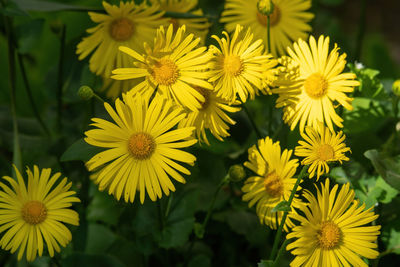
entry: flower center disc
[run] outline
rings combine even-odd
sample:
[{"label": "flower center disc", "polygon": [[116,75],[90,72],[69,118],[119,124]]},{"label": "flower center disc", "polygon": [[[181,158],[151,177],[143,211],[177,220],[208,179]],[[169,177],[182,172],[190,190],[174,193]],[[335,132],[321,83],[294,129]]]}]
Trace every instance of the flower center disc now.
[{"label": "flower center disc", "polygon": [[198,86],[194,86],[193,88],[197,90],[204,98],[205,99],[204,102],[201,103],[202,106],[200,110],[206,110],[210,103],[210,94],[207,89],[204,89]]},{"label": "flower center disc", "polygon": [[283,193],[283,184],[281,178],[277,175],[275,171],[270,172],[265,178],[264,182],[264,186],[268,194],[272,196],[273,197],[278,197],[282,195]]},{"label": "flower center disc", "polygon": [[239,56],[233,55],[227,55],[229,56],[225,56],[223,60],[223,67],[225,72],[231,75],[236,76],[237,76],[243,71],[243,67],[242,62]]},{"label": "flower center disc", "polygon": [[38,201],[29,201],[23,206],[22,211],[22,218],[28,223],[34,225],[38,224],[42,222],[46,219],[47,215],[47,210],[44,204]]},{"label": "flower center disc", "polygon": [[[279,23],[281,17],[281,13],[279,7],[275,5],[273,13],[270,16],[270,25],[271,27]],[[261,13],[257,11],[257,18],[260,24],[261,24],[266,27],[268,26],[267,16],[262,14]]]},{"label": "flower center disc", "polygon": [[136,133],[134,134],[130,137],[128,147],[131,154],[135,159],[140,160],[144,160],[150,157],[154,151],[156,146],[155,142],[153,138],[153,137],[146,133],[140,132],[141,133]]},{"label": "flower center disc", "polygon": [[326,161],[334,158],[334,150],[331,145],[326,144],[322,144],[318,149],[318,153],[317,151],[320,160]]},{"label": "flower center disc", "polygon": [[133,34],[134,32],[134,26],[131,20],[130,20],[126,18],[120,18],[111,22],[110,29],[110,34],[113,39],[120,42],[129,40]]},{"label": "flower center disc", "polygon": [[156,62],[154,66],[153,67],[153,72],[152,74],[155,80],[158,84],[165,85],[167,86],[175,83],[179,75],[179,72],[177,66],[171,60],[167,59],[161,59],[160,61]]},{"label": "flower center disc", "polygon": [[317,99],[323,96],[326,92],[328,88],[328,84],[324,77],[320,74],[319,73],[315,73],[311,75],[305,80],[304,86],[305,90],[309,97],[314,98],[312,99]]},{"label": "flower center disc", "polygon": [[321,230],[318,231],[318,235],[317,237],[321,248],[326,249],[330,249],[334,247],[339,243],[341,236],[341,232],[339,228],[335,223],[328,221],[327,222],[323,222],[321,226]]}]

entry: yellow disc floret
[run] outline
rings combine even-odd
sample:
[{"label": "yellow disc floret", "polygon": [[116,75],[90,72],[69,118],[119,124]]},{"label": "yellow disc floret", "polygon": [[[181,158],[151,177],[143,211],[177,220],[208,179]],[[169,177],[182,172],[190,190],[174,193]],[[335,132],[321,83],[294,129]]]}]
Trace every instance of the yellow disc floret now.
[{"label": "yellow disc floret", "polygon": [[328,87],[328,84],[326,80],[322,75],[318,73],[315,73],[311,75],[305,80],[304,86],[305,90],[309,97],[316,99],[320,98],[320,97],[324,96],[327,91]]},{"label": "yellow disc floret", "polygon": [[148,134],[143,132],[139,132],[134,134],[130,137],[128,147],[131,154],[135,159],[140,160],[148,159],[153,153],[155,149],[156,145],[154,140],[153,137]]},{"label": "yellow disc floret", "polygon": [[328,221],[322,223],[321,228],[317,233],[317,237],[321,248],[324,249],[331,249],[335,247],[339,242],[341,237],[341,233],[339,228],[335,223]]},{"label": "yellow disc floret", "polygon": [[26,203],[23,207],[21,212],[22,214],[22,218],[28,223],[32,225],[34,225],[38,224],[42,222],[46,219],[47,214],[47,210],[44,204],[41,202],[33,200]]},{"label": "yellow disc floret", "polygon": [[126,18],[120,18],[111,22],[110,27],[110,34],[113,39],[120,42],[129,40],[133,34],[134,32],[134,26],[132,21]]},{"label": "yellow disc floret", "polygon": [[179,72],[177,67],[174,62],[173,62],[169,59],[162,59],[157,62],[154,65],[152,69],[152,75],[156,82],[159,84],[168,86],[174,84],[177,80],[179,76]]},{"label": "yellow disc floret", "polygon": [[264,186],[266,190],[269,195],[275,197],[279,197],[282,195],[283,191],[283,186],[282,179],[277,175],[276,171],[272,171],[272,172],[268,174],[265,178],[264,182]]}]

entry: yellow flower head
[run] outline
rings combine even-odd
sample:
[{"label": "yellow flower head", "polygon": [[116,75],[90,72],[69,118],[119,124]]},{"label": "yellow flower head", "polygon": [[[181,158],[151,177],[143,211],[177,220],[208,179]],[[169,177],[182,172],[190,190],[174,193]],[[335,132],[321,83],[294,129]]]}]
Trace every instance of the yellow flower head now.
[{"label": "yellow flower head", "polygon": [[305,157],[300,164],[306,165],[310,165],[308,172],[310,173],[309,178],[314,177],[316,171],[317,173],[317,180],[325,173],[329,173],[329,167],[327,163],[337,161],[341,162],[350,160],[343,154],[351,150],[344,144],[345,136],[341,130],[338,134],[331,131],[321,123],[320,124],[318,130],[308,126],[306,128],[305,133],[301,133],[301,135],[305,141],[301,140],[299,141],[299,145],[295,149],[295,155],[301,157]]},{"label": "yellow flower head", "polygon": [[[249,208],[257,203],[256,210],[261,223],[263,223],[274,229],[278,227],[281,221],[284,211],[272,212],[272,209],[279,203],[284,200],[288,200],[297,179],[293,177],[295,175],[298,164],[297,159],[290,159],[293,151],[285,149],[282,154],[279,142],[273,143],[272,139],[268,137],[258,140],[258,149],[255,145],[248,150],[249,156],[249,160],[243,164],[257,175],[248,178],[242,188],[244,201],[249,201]],[[290,212],[285,223],[284,230],[288,232],[288,228],[293,227],[291,219],[293,212]],[[292,207],[297,207],[301,205],[301,201],[296,195],[292,203]],[[297,190],[302,189],[298,186]]]},{"label": "yellow flower head", "polygon": [[309,125],[314,128],[318,127],[318,121],[323,122],[333,132],[333,123],[339,127],[343,127],[341,118],[335,113],[335,107],[339,104],[350,110],[352,109],[351,103],[352,99],[346,93],[353,92],[355,86],[359,85],[355,74],[351,73],[342,73],[346,63],[346,54],[339,55],[339,49],[335,43],[333,50],[329,51],[329,37],[320,36],[317,43],[312,35],[307,43],[301,40],[294,44],[294,50],[288,48],[289,57],[285,57],[279,62],[284,66],[280,68],[286,75],[280,84],[280,87],[271,91],[280,95],[277,101],[277,107],[284,107],[283,114],[284,121],[289,124],[292,131],[299,124],[300,132],[303,132],[305,125]]},{"label": "yellow flower head", "polygon": [[146,191],[152,201],[162,197],[162,191],[168,196],[170,191],[176,191],[169,177],[185,184],[185,180],[179,172],[189,175],[190,171],[176,162],[181,162],[193,165],[196,158],[192,155],[180,149],[192,145],[198,141],[190,137],[195,127],[189,127],[170,130],[186,116],[179,107],[161,97],[156,96],[149,105],[148,100],[138,95],[134,97],[128,93],[121,102],[118,98],[115,102],[116,112],[109,104],[105,103],[105,108],[115,123],[97,118],[92,118],[95,129],[85,132],[85,141],[91,145],[106,148],[103,152],[96,154],[87,163],[88,171],[97,171],[94,179],[100,190],[108,189],[108,193],[114,195],[118,200],[122,197],[127,202],[133,202],[137,191],[140,191],[140,202],[144,202]]},{"label": "yellow flower head", "polygon": [[136,50],[143,50],[143,42],[147,42],[153,39],[159,25],[166,24],[167,20],[162,18],[163,12],[160,12],[158,5],[148,6],[145,0],[141,5],[136,5],[133,1],[125,3],[121,1],[119,6],[111,5],[104,1],[103,4],[106,14],[101,13],[89,12],[89,16],[93,22],[98,23],[98,25],[86,31],[91,35],[85,38],[77,45],[77,54],[79,54],[79,59],[81,60],[88,56],[93,50],[94,52],[90,59],[89,64],[90,70],[98,75],[102,75],[109,78],[113,69],[128,65],[130,64],[130,58],[118,51],[118,47],[122,45],[130,47]]},{"label": "yellow flower head", "polygon": [[177,104],[194,111],[201,108],[201,103],[206,100],[194,87],[199,86],[205,89],[212,90],[212,85],[205,80],[210,76],[206,71],[209,66],[208,62],[212,56],[206,51],[206,47],[202,47],[196,48],[200,41],[200,38],[194,39],[194,34],[185,35],[185,26],[179,27],[175,34],[171,23],[166,32],[162,26],[157,32],[153,48],[151,48],[145,43],[146,54],[142,55],[127,47],[120,47],[120,50],[134,58],[136,61],[133,68],[122,68],[114,70],[112,78],[120,80],[139,78],[144,78],[146,79],[131,89],[133,93],[139,92],[143,93],[152,92],[157,89],[163,95],[167,98],[174,100]]},{"label": "yellow flower head", "polygon": [[287,239],[295,239],[287,247],[295,257],[290,266],[368,266],[359,256],[374,259],[379,255],[376,242],[381,226],[365,226],[379,217],[372,212],[373,206],[365,211],[365,204],[360,205],[359,201],[354,199],[354,190],[350,190],[350,184],[348,183],[342,186],[340,190],[337,184],[330,191],[329,179],[321,186],[321,190],[317,189],[317,198],[307,190],[304,195],[308,203],[300,208],[302,212],[292,218],[298,221],[301,224],[292,228],[292,232],[287,235]]},{"label": "yellow flower head", "polygon": [[214,46],[210,46],[210,51],[214,54],[211,64],[210,78],[209,81],[214,83],[215,89],[217,95],[231,102],[236,101],[236,95],[239,95],[240,101],[245,102],[250,94],[250,99],[254,99],[255,95],[260,91],[264,92],[265,81],[268,71],[267,67],[273,67],[274,64],[271,65],[271,56],[263,53],[263,41],[260,39],[252,43],[253,35],[250,30],[243,31],[243,27],[237,25],[231,39],[227,32],[223,32],[224,38],[220,38],[214,35],[212,37],[218,42],[220,49]]},{"label": "yellow flower head", "polygon": [[[196,111],[187,111],[187,117],[180,122],[179,127],[183,127],[194,126],[196,129],[196,137],[200,140],[198,141],[203,141],[209,145],[205,129],[209,129],[210,131],[218,140],[223,141],[223,137],[231,136],[228,132],[229,128],[229,124],[234,125],[236,122],[229,117],[225,112],[236,112],[240,110],[240,108],[229,104],[228,102],[220,97],[218,97],[216,92],[209,90],[205,90],[199,87],[193,87],[197,90],[204,96],[205,101],[201,103],[202,105],[200,109]],[[237,101],[233,104],[237,105],[241,102]]]},{"label": "yellow flower head", "polygon": [[[46,243],[50,257],[54,257],[54,250],[60,253],[60,246],[64,247],[71,241],[72,237],[70,230],[62,223],[68,223],[74,225],[79,225],[79,220],[78,213],[70,208],[73,202],[80,202],[73,191],[68,191],[71,187],[72,183],[68,183],[67,178],[63,178],[61,182],[57,183],[61,173],[51,174],[51,169],[43,169],[41,172],[35,164],[33,172],[27,167],[28,183],[26,184],[18,169],[14,166],[17,180],[7,176],[3,176],[3,181],[0,182],[0,186],[2,190],[0,193],[0,233],[5,232],[2,237],[0,243],[2,249],[9,250],[13,253],[18,249],[18,260],[20,260],[26,250],[26,259],[29,261],[34,261],[37,255],[42,256],[44,248],[44,243]],[[9,185],[4,182],[7,181]]]},{"label": "yellow flower head", "polygon": [[[311,6],[311,0],[272,0],[274,8],[270,18],[271,53],[275,56],[284,55],[287,46],[291,46],[293,41],[299,38],[306,39],[312,27],[308,24],[315,15],[307,11]],[[258,0],[226,0],[225,5],[225,9],[222,13],[221,23],[226,23],[225,27],[228,32],[233,32],[237,24],[251,28],[256,39],[263,39],[265,44],[267,43],[267,16],[259,12],[258,7]]]},{"label": "yellow flower head", "polygon": [[[175,32],[180,26],[185,25],[188,33],[193,33],[197,37],[201,37],[201,43],[204,44],[206,37],[208,33],[208,30],[211,25],[205,17],[200,18],[168,18],[170,22],[173,26]],[[168,12],[187,13],[199,16],[203,16],[203,11],[200,9],[195,9],[198,4],[198,0],[151,0],[152,3],[160,5],[161,10]]]}]

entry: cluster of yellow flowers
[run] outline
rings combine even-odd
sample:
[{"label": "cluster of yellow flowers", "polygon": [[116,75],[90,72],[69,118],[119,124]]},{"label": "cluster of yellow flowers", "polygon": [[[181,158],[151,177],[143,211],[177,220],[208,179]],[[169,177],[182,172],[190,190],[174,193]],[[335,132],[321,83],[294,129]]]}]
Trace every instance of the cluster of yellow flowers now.
[{"label": "cluster of yellow flowers", "polygon": [[[90,35],[76,46],[80,60],[91,54],[89,65],[90,70],[103,78],[107,95],[115,100],[115,109],[107,103],[103,105],[114,122],[93,117],[92,129],[85,132],[87,143],[105,149],[88,160],[87,166],[100,190],[106,190],[117,198],[133,204],[137,191],[142,204],[147,193],[152,202],[176,189],[170,178],[185,184],[183,174],[190,175],[190,171],[182,164],[193,165],[197,157],[181,149],[194,145],[198,141],[208,143],[206,128],[219,140],[229,136],[229,126],[236,123],[226,114],[240,111],[239,105],[260,94],[278,94],[276,107],[283,107],[283,120],[293,131],[298,124],[302,139],[294,152],[296,156],[304,157],[301,164],[308,166],[309,178],[329,173],[329,162],[350,160],[344,154],[350,150],[344,143],[345,135],[334,132],[334,126],[343,127],[342,120],[335,110],[340,105],[350,110],[352,98],[348,96],[359,83],[353,73],[344,73],[346,54],[339,54],[337,44],[331,50],[329,37],[320,36],[317,41],[312,35],[305,41],[311,29],[308,23],[314,16],[308,10],[311,6],[311,0],[273,0],[273,12],[267,16],[258,10],[257,0],[227,0],[221,19],[227,30],[222,37],[213,35],[217,45],[204,46],[210,24],[200,9],[196,9],[197,0],[154,0],[137,5],[133,2],[121,3],[117,6],[102,2],[106,13],[89,12],[90,18],[99,25],[87,30]],[[291,266],[365,265],[359,255],[369,258],[377,257],[375,242],[381,226],[364,226],[378,216],[354,199],[354,192],[347,183],[338,192],[338,184],[331,189],[327,178],[320,190],[317,186],[317,198],[310,191],[302,192],[298,186],[284,230],[288,232],[287,238],[297,238],[287,248],[296,256]],[[41,176],[36,166],[33,174],[28,170],[29,181],[27,193],[22,179],[18,173],[18,184],[10,178],[5,178],[12,186],[14,191],[2,184],[0,217],[1,231],[9,230],[0,241],[1,246],[14,252],[20,246],[19,258],[27,246],[27,259],[32,260],[43,251],[43,235],[51,257],[54,249],[59,250],[58,242],[64,247],[71,237],[68,229],[57,221],[78,224],[77,213],[65,208],[78,201],[64,179],[50,194],[50,189],[59,175],[55,175],[49,180],[50,170],[44,170]],[[261,222],[276,230],[284,215],[283,211],[274,212],[273,208],[280,202],[288,199],[296,183],[297,159],[291,159],[293,150],[281,150],[280,144],[267,136],[248,150],[249,160],[243,164],[256,174],[247,179],[243,187],[243,200],[255,206]],[[194,15],[189,18],[169,18],[165,12],[182,12]],[[271,47],[266,50],[268,24],[270,28]]]}]

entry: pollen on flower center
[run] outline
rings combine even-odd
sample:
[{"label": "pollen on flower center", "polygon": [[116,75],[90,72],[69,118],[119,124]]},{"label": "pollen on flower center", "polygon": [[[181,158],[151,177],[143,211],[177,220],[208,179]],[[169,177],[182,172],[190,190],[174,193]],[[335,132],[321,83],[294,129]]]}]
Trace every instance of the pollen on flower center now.
[{"label": "pollen on flower center", "polygon": [[330,249],[334,247],[339,243],[341,236],[341,232],[339,228],[335,223],[328,221],[322,223],[321,228],[318,232],[317,236],[319,243],[320,247],[323,249]]},{"label": "pollen on flower center", "polygon": [[36,201],[28,201],[22,208],[22,218],[28,223],[34,225],[38,224],[42,222],[46,219],[47,215],[47,210],[45,206],[42,202]]},{"label": "pollen on flower center", "polygon": [[179,76],[179,72],[177,67],[174,62],[168,59],[161,59],[154,64],[152,71],[152,75],[156,82],[157,83],[163,85],[167,85],[167,86],[175,83]]},{"label": "pollen on flower center", "polygon": [[204,102],[201,103],[201,107],[200,110],[206,110],[210,103],[210,95],[209,91],[198,86],[194,86],[193,88],[197,90],[204,98],[205,99]]},{"label": "pollen on flower center", "polygon": [[243,65],[241,60],[239,56],[233,55],[228,55],[224,57],[223,62],[223,67],[225,72],[229,74],[234,76],[238,76],[243,70]]},{"label": "pollen on flower center", "polygon": [[144,160],[150,157],[154,151],[156,146],[156,144],[152,136],[148,134],[143,132],[139,132],[134,134],[130,137],[128,147],[131,154],[135,159],[140,160]]},{"label": "pollen on flower center", "polygon": [[326,92],[328,88],[328,84],[326,80],[322,75],[318,73],[315,73],[311,75],[305,80],[304,86],[305,90],[309,97],[316,99],[317,99],[323,96]]},{"label": "pollen on flower center", "polygon": [[264,186],[268,194],[274,197],[278,197],[282,195],[283,193],[283,186],[282,179],[277,175],[275,171],[272,171],[266,176],[264,182]]},{"label": "pollen on flower center", "polygon": [[113,39],[117,41],[126,41],[130,39],[134,32],[134,25],[132,21],[126,18],[120,18],[111,22],[110,27],[110,34]]},{"label": "pollen on flower center", "polygon": [[[281,12],[278,6],[277,7],[275,4],[273,13],[270,16],[270,25],[271,27],[277,24],[280,20],[281,16]],[[257,11],[257,18],[260,24],[261,24],[266,27],[267,27],[268,24],[267,17],[268,16],[264,15]]]},{"label": "pollen on flower center", "polygon": [[325,161],[330,160],[334,158],[334,150],[331,145],[327,144],[322,144],[318,149],[318,155],[319,159]]}]

